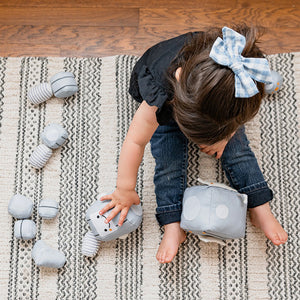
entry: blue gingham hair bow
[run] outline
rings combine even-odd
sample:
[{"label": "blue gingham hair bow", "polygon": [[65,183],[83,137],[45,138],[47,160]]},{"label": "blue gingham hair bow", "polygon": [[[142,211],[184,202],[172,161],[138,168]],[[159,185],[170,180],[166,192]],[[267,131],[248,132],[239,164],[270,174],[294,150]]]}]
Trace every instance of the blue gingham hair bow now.
[{"label": "blue gingham hair bow", "polygon": [[223,41],[219,36],[216,40],[213,45],[209,56],[216,62],[221,65],[228,66],[235,74],[235,98],[248,98],[253,96],[259,92],[253,79],[260,82],[267,83],[271,83],[272,81],[271,73],[267,59],[263,58],[246,58],[241,55],[246,43],[246,40],[244,36],[227,27],[222,27]]}]

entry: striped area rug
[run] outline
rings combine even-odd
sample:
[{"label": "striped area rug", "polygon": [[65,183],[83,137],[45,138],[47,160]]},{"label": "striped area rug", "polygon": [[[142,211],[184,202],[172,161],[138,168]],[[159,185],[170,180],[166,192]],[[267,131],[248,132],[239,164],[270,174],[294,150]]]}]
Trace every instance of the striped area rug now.
[{"label": "striped area rug", "polygon": [[[144,213],[142,225],[125,239],[103,243],[96,257],[91,259],[81,256],[82,237],[89,228],[84,219],[86,209],[97,197],[100,192],[113,190],[116,182],[118,157],[122,143],[137,105],[127,93],[130,73],[138,57],[124,55],[104,58],[0,58],[0,226],[1,230],[0,249],[0,299],[73,299],[130,299],[168,300],[203,299],[300,299],[299,193],[300,189],[299,159],[300,83],[300,53],[274,55],[269,57],[272,67],[284,76],[283,89],[277,94],[266,98],[257,117],[247,125],[247,133],[262,169],[275,195],[272,205],[273,211],[289,235],[288,243],[279,247],[273,246],[261,233],[248,222],[246,239],[227,241],[226,246],[202,243],[197,236],[190,234],[172,263],[162,266],[154,259],[162,234],[155,220],[155,199],[153,181],[154,163],[148,144],[138,174],[137,189],[142,201]],[[37,225],[37,239],[43,239],[52,246],[63,251],[67,258],[67,263],[62,269],[56,270],[36,267],[31,259],[31,249],[35,241],[20,241],[13,238],[13,228],[15,221],[7,212],[7,206],[10,198],[16,192],[31,198],[36,203],[32,217]],[[64,100],[54,98],[37,107],[30,104],[26,96],[29,88],[39,82],[46,81],[54,74],[62,70],[74,72],[79,86],[79,91],[74,97]],[[44,127],[51,122],[61,123],[69,131],[69,141],[55,153],[42,171],[36,171],[29,166],[28,159],[32,151],[40,142],[40,134]],[[204,179],[222,182],[227,182],[218,161],[199,152],[195,145],[189,144],[188,185],[195,185],[199,176]],[[42,198],[52,198],[60,202],[60,213],[55,220],[42,220],[37,213],[36,206]]]}]

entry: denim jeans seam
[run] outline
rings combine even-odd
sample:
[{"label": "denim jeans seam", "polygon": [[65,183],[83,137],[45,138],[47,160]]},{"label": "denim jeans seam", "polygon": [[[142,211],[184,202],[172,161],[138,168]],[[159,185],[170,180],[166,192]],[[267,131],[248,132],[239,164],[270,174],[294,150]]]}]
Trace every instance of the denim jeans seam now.
[{"label": "denim jeans seam", "polygon": [[[267,181],[261,181],[261,182],[244,187],[238,190],[240,191],[249,190],[249,193],[251,193],[255,191],[267,189],[265,190],[269,190],[269,188],[266,182]],[[258,186],[252,189],[249,188],[252,186]]]},{"label": "denim jeans seam", "polygon": [[[249,194],[251,194],[258,191],[267,190],[271,190],[267,187],[262,187],[264,188],[258,188],[248,191]],[[238,190],[241,191],[245,188]]]},{"label": "denim jeans seam", "polygon": [[230,177],[232,181],[235,186],[238,186],[238,183],[233,175],[233,173],[230,167],[225,165],[226,164],[223,164],[223,168],[225,168],[230,176]]},{"label": "denim jeans seam", "polygon": [[156,212],[156,214],[166,214],[176,212],[181,212],[181,210],[179,209],[175,210],[174,208],[174,210],[166,211]]},{"label": "denim jeans seam", "polygon": [[181,194],[183,195],[184,190],[185,186],[186,182],[185,184],[186,178],[185,180],[186,176],[186,168],[187,152],[187,142],[185,139],[185,143],[183,145],[183,153],[184,151],[183,156],[182,166],[181,183]]},{"label": "denim jeans seam", "polygon": [[[157,207],[156,210],[161,210],[163,212],[182,210],[182,204],[171,204],[173,205],[168,205]],[[167,209],[170,207],[175,207],[170,210]]]}]

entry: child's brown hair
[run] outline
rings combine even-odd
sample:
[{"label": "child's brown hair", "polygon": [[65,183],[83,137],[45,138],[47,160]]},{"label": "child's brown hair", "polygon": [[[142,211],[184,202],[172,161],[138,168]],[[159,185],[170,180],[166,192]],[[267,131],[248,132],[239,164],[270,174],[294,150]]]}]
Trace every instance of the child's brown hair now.
[{"label": "child's brown hair", "polygon": [[[210,58],[209,54],[213,44],[218,37],[222,37],[222,32],[221,28],[211,28],[205,32],[200,32],[188,43],[183,47],[178,55],[171,65],[168,71],[168,78],[174,90],[174,99],[170,102],[173,107],[174,118],[185,135],[195,143],[210,145],[215,143],[224,139],[229,139],[232,134],[240,126],[254,117],[258,112],[264,92],[264,84],[260,82],[256,82],[259,93],[249,98],[235,98],[235,75],[230,68],[220,65]],[[233,29],[246,37],[246,44],[241,56],[261,58],[265,56],[256,44],[259,32],[256,27],[249,27],[243,24],[234,26]],[[182,70],[179,81],[175,78],[175,72],[180,66]]]}]

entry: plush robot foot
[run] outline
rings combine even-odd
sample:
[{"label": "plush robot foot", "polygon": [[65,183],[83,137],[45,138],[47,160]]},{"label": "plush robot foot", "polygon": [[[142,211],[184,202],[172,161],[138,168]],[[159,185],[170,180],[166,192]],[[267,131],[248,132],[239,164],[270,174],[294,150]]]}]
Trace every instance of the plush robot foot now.
[{"label": "plush robot foot", "polygon": [[42,240],[38,240],[35,244],[32,251],[32,257],[35,262],[37,266],[42,267],[59,268],[63,267],[66,261],[66,259],[65,255],[61,252],[57,250],[52,248],[43,241]]},{"label": "plush robot foot", "polygon": [[90,230],[89,232],[87,232],[83,238],[82,243],[82,254],[85,256],[91,257],[95,256],[98,250],[100,243],[100,242]]}]

